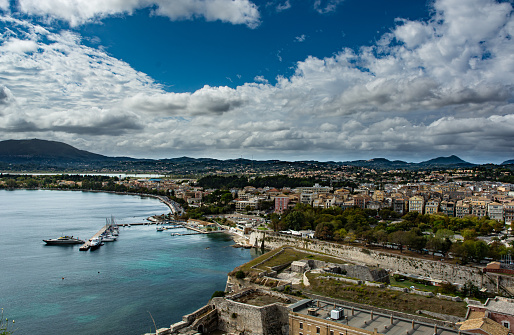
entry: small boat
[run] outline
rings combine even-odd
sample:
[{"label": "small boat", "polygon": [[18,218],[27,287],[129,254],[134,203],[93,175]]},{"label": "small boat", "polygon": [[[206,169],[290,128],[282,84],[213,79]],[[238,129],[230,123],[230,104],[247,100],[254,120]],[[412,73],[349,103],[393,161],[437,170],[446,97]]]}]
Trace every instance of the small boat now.
[{"label": "small boat", "polygon": [[156,230],[159,231],[163,231],[164,229],[162,226],[160,227],[156,227]]},{"label": "small boat", "polygon": [[51,239],[43,240],[47,245],[64,245],[77,244],[81,244],[85,243],[84,241],[79,239],[72,236],[62,236],[60,237],[55,239]]},{"label": "small boat", "polygon": [[118,239],[114,236],[110,235],[104,235],[106,236],[102,236],[102,242],[112,242],[117,240]]},{"label": "small boat", "polygon": [[94,250],[98,248],[102,245],[103,245],[101,237],[95,237],[90,240],[91,250]]}]

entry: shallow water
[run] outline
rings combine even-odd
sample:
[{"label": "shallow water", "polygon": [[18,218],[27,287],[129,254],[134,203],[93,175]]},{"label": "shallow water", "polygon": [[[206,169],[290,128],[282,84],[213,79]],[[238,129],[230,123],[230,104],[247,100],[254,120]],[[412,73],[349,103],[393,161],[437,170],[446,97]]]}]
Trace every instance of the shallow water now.
[{"label": "shallow water", "polygon": [[107,243],[96,251],[78,251],[79,246],[48,246],[41,240],[69,234],[87,240],[105,224],[105,218],[114,215],[118,223],[143,222],[148,216],[169,212],[168,208],[156,199],[136,196],[86,192],[56,191],[0,190],[0,307],[4,308],[5,316],[16,321],[16,334],[139,334],[155,331],[152,316],[158,328],[168,326],[206,303],[215,290],[224,290],[227,272],[255,257],[252,250],[231,248],[231,238],[225,234],[178,236],[170,236],[170,231],[157,232],[154,226],[135,226],[120,229],[119,241]]}]

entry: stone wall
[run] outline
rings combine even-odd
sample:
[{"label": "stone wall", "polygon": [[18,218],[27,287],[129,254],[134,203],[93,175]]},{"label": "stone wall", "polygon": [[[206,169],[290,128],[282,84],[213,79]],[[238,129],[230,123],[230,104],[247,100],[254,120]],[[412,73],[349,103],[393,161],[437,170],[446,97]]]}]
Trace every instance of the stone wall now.
[{"label": "stone wall", "polygon": [[[449,264],[444,262],[419,259],[411,257],[393,254],[381,251],[370,250],[352,246],[338,244],[317,240],[301,238],[270,232],[255,231],[251,233],[250,240],[251,245],[260,246],[264,240],[264,248],[272,249],[287,245],[327,254],[347,260],[353,263],[358,263],[369,266],[375,266],[391,270],[428,277],[462,285],[469,281],[480,288],[484,287],[491,291],[497,292],[498,284],[479,269],[474,267]],[[508,287],[514,287],[514,277],[502,276],[501,281],[502,285]]]},{"label": "stone wall", "polygon": [[274,304],[260,307],[237,302],[223,298],[213,298],[211,302],[215,307],[218,312],[218,329],[222,331],[234,333],[239,332],[250,335],[286,335],[289,333],[288,324],[288,311],[286,307],[278,304]]}]

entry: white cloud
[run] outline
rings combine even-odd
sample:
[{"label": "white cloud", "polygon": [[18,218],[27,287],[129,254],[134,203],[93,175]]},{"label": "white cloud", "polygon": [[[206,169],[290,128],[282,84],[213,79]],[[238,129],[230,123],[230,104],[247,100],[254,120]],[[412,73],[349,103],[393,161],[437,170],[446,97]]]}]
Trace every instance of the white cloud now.
[{"label": "white cloud", "polygon": [[304,42],[306,38],[306,36],[307,35],[303,34],[302,35],[295,37],[295,42]]},{"label": "white cloud", "polygon": [[218,20],[235,24],[244,24],[251,28],[257,27],[260,22],[260,16],[257,6],[249,0],[175,0],[171,1],[163,0],[72,0],[68,1],[56,0],[18,0],[18,6],[20,11],[27,14],[45,17],[49,19],[58,19],[66,21],[72,26],[78,25],[115,15],[131,15],[134,11],[144,8],[153,8],[155,14],[168,17],[172,20],[190,20],[194,18],[201,17],[209,21],[214,21]]},{"label": "white cloud", "polygon": [[37,43],[33,41],[29,40],[22,40],[15,38],[11,38],[3,43],[3,44],[0,48],[1,49],[5,51],[16,53],[22,53],[33,52],[37,50]]},{"label": "white cloud", "polygon": [[287,0],[283,3],[281,3],[276,6],[276,10],[277,12],[281,12],[287,10],[291,8],[291,4],[289,0]]},{"label": "white cloud", "polygon": [[325,14],[336,11],[338,5],[344,1],[345,0],[315,0],[314,3],[314,8],[318,13],[323,14]]},{"label": "white cloud", "polygon": [[471,0],[473,5],[463,6],[460,0],[436,0],[432,17],[424,22],[398,20],[397,25],[376,44],[356,51],[345,49],[330,57],[323,58],[309,57],[296,64],[294,76],[277,78],[277,85],[271,85],[260,75],[252,82],[235,88],[206,86],[196,92],[184,93],[166,92],[150,78],[100,50],[83,46],[78,35],[69,32],[53,33],[33,25],[7,18],[2,20],[13,26],[13,34],[0,36],[0,76],[4,78],[0,92],[0,129],[11,138],[43,137],[80,144],[82,148],[105,154],[150,157],[196,156],[237,157],[244,151],[262,158],[322,158],[338,160],[379,156],[412,160],[452,154],[500,161],[514,157],[514,105],[513,100],[514,74],[514,19],[511,15],[513,5],[486,0]]},{"label": "white cloud", "polygon": [[266,80],[264,76],[260,75],[255,77],[254,76],[254,81],[256,82],[263,83],[267,84],[268,82],[267,78]]},{"label": "white cloud", "polygon": [[9,11],[9,0],[0,0],[0,10]]}]

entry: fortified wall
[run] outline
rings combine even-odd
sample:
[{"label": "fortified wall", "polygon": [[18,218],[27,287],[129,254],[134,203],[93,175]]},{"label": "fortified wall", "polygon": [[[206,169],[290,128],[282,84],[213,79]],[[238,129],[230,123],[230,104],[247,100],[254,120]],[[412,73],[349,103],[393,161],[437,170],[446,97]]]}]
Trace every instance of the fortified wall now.
[{"label": "fortified wall", "polygon": [[272,232],[252,231],[249,243],[253,246],[260,248],[273,249],[287,245],[302,249],[306,249],[327,254],[347,260],[353,263],[360,263],[369,266],[374,266],[387,269],[393,271],[399,271],[405,273],[428,277],[462,285],[469,281],[479,288],[486,288],[491,291],[498,292],[503,290],[514,292],[514,277],[488,274],[475,267],[450,264],[444,262],[427,260],[356,247],[292,236]]},{"label": "fortified wall", "polygon": [[285,335],[289,333],[288,324],[288,311],[285,306],[278,304],[273,304],[260,307],[234,301],[229,299],[219,298],[213,298],[211,302],[218,312],[218,330],[229,332],[242,333],[251,335],[255,334],[266,335]]}]

